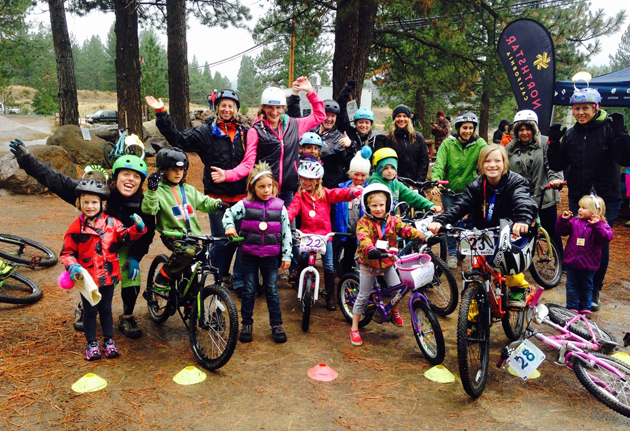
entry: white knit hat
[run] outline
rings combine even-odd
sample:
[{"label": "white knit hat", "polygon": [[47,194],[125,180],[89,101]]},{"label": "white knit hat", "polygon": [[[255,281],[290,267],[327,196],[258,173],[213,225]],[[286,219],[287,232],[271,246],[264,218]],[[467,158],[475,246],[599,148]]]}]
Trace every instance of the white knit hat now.
[{"label": "white knit hat", "polygon": [[356,154],[351,161],[349,167],[349,171],[354,172],[360,172],[369,175],[371,166],[370,159],[372,152],[369,146],[366,145],[362,147],[361,151]]}]

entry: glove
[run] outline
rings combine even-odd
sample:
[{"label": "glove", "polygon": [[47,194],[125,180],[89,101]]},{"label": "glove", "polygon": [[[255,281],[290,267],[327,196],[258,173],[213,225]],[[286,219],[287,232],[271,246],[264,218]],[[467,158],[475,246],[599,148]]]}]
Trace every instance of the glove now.
[{"label": "glove", "polygon": [[216,210],[217,208],[217,211],[223,211],[231,207],[230,206],[228,203],[221,201],[217,204]]},{"label": "glove", "polygon": [[562,127],[560,123],[554,123],[549,129],[549,142],[554,142],[552,143],[560,142],[566,131],[566,127]]},{"label": "glove", "polygon": [[389,257],[389,254],[385,253],[381,253],[378,249],[374,248],[368,251],[367,255],[368,259],[374,260]]},{"label": "glove", "polygon": [[623,114],[619,113],[613,113],[610,115],[612,119],[612,128],[616,135],[617,134],[622,134],[627,133],[627,130],[625,126]]},{"label": "glove", "polygon": [[352,190],[354,199],[355,198],[358,198],[362,196],[364,190],[363,187],[359,186]]},{"label": "glove", "polygon": [[19,161],[25,156],[29,154],[28,150],[24,144],[20,139],[16,139],[12,141],[10,141],[9,147],[10,145],[10,150],[18,161]]},{"label": "glove", "polygon": [[130,258],[129,257],[127,261],[128,265],[128,278],[131,280],[136,280],[138,277],[140,273],[139,263],[136,259]]},{"label": "glove", "polygon": [[144,223],[142,219],[139,215],[134,213],[134,214],[130,216],[130,219],[132,219],[136,228],[138,232],[144,232],[146,228]]},{"label": "glove", "polygon": [[162,178],[162,174],[157,172],[155,172],[148,177],[147,182],[148,189],[152,191],[156,191]]},{"label": "glove", "polygon": [[70,275],[70,279],[74,281],[82,280],[84,278],[83,277],[80,264],[72,264],[68,269],[68,271]]},{"label": "glove", "polygon": [[354,89],[356,87],[357,83],[355,80],[352,80],[348,79],[346,83],[348,85],[352,88]]}]

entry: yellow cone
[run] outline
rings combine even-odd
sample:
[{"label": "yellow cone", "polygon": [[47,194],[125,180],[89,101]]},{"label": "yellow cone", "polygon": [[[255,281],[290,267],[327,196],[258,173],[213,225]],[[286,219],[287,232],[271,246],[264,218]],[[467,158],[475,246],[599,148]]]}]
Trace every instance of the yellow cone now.
[{"label": "yellow cone", "polygon": [[618,352],[610,356],[628,365],[630,365],[630,355],[624,352]]},{"label": "yellow cone", "polygon": [[176,374],[173,378],[175,382],[181,385],[189,385],[196,384],[202,382],[206,379],[206,374],[202,371],[193,366],[188,366]]},{"label": "yellow cone", "polygon": [[455,381],[455,376],[447,369],[442,365],[437,365],[428,370],[423,375],[428,379],[435,382],[442,383],[451,383]]},{"label": "yellow cone", "polygon": [[[528,378],[527,380],[535,379],[540,377],[541,375],[541,373],[537,370],[535,370]],[[520,378],[512,368],[508,366],[508,372],[512,375],[516,376]]]},{"label": "yellow cone", "polygon": [[92,373],[88,373],[72,385],[72,390],[78,393],[85,393],[98,391],[103,389],[107,386],[107,382],[102,378]]}]

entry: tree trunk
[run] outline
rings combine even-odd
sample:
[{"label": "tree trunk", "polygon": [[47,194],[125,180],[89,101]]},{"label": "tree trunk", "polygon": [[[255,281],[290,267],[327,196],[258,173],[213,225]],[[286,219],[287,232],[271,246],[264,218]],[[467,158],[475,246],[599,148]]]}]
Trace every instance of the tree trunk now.
[{"label": "tree trunk", "polygon": [[430,135],[428,132],[425,136],[424,131],[430,130],[429,124],[426,121],[426,97],[422,89],[418,88],[416,91],[415,95],[414,110],[415,116],[418,120],[421,128],[421,130],[416,130],[424,134],[425,140],[430,140]]},{"label": "tree trunk", "polygon": [[190,127],[189,111],[189,103],[190,99],[189,90],[189,79],[187,55],[186,26],[186,6],[184,0],[170,0],[166,2],[167,7],[168,67],[169,99],[170,114],[174,123],[179,130],[183,130]]},{"label": "tree trunk", "polygon": [[480,121],[479,128],[479,135],[488,142],[488,125],[489,121],[490,101],[489,93],[484,88],[481,95],[481,109],[479,121]]},{"label": "tree trunk", "polygon": [[64,0],[48,0],[50,17],[56,60],[58,87],[59,117],[60,125],[77,125],[79,121],[78,103],[73,56],[68,32],[64,6]]},{"label": "tree trunk", "polygon": [[118,105],[119,127],[129,127],[129,134],[137,134],[142,140],[142,109],[140,87],[140,79],[141,73],[139,48],[137,2],[133,0],[114,0],[116,47],[116,59],[115,57],[117,98]]}]

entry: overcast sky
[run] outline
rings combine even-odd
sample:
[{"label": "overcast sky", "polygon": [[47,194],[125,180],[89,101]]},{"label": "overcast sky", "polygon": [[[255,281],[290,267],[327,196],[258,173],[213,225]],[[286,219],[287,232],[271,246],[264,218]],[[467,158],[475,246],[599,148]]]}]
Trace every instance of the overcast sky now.
[{"label": "overcast sky", "polygon": [[[189,55],[189,62],[195,55],[200,65],[216,62],[252,48],[255,44],[247,30],[211,28],[204,27],[194,19],[189,19],[188,45]],[[105,43],[109,29],[114,21],[114,13],[104,14],[95,12],[83,17],[68,14],[67,19],[69,31],[80,43],[96,34]],[[621,30],[614,35],[603,39],[601,44],[602,52],[591,59],[591,63],[600,65],[609,63],[608,56],[615,53],[620,43],[621,37],[630,22],[630,0],[591,0],[591,10],[603,8],[607,16],[611,16],[625,8],[627,12],[627,18]],[[230,79],[235,87],[241,56],[231,61],[211,67],[212,72],[219,72]],[[250,28],[254,26],[257,19],[261,14],[262,7],[266,4],[265,0],[242,0],[243,4],[250,8],[253,18],[249,24]],[[49,23],[49,17],[47,11],[38,10],[31,18]],[[247,54],[254,57],[261,51],[257,49]],[[162,35],[162,45],[166,47],[166,36]]]}]

